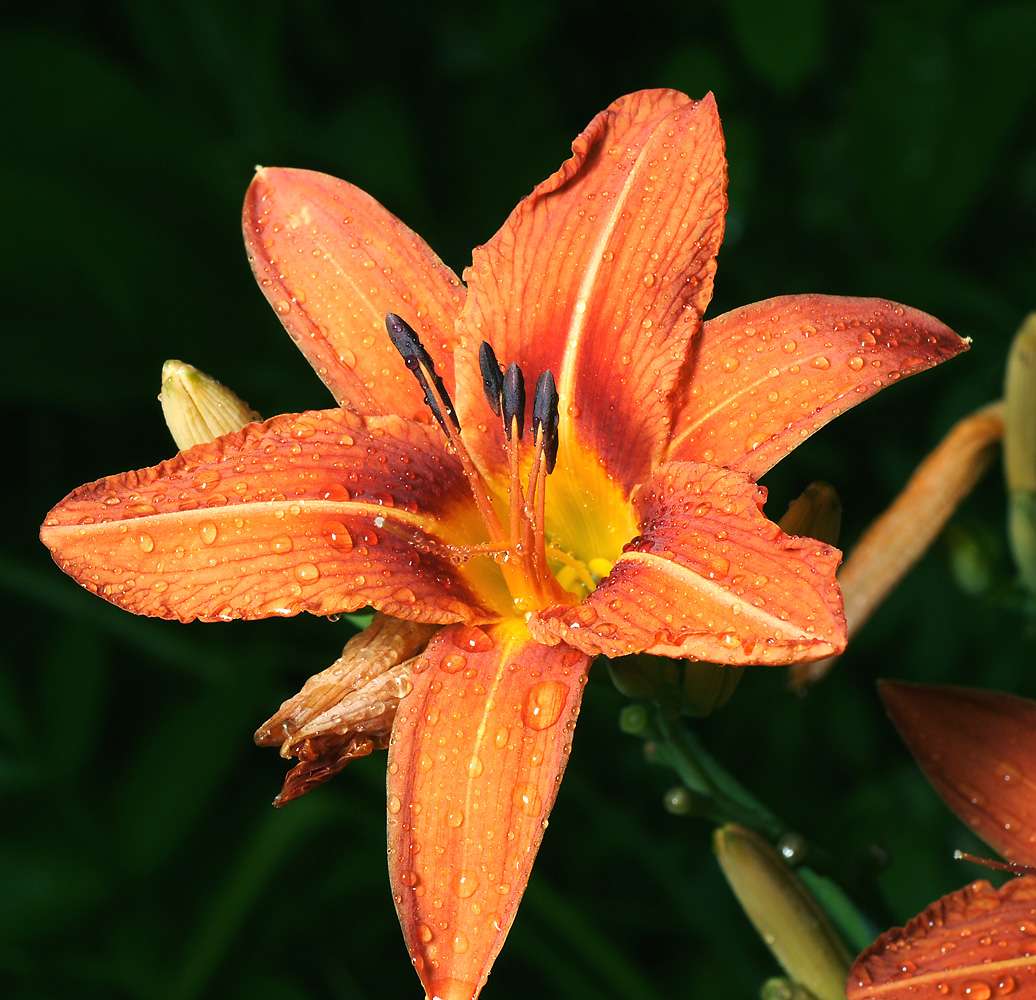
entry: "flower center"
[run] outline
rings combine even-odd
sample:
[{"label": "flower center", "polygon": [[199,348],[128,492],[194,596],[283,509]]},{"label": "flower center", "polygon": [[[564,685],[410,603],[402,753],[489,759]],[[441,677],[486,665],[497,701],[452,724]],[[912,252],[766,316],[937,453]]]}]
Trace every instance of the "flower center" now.
[{"label": "flower center", "polygon": [[[593,575],[583,563],[549,545],[545,534],[547,477],[555,468],[559,439],[559,398],[551,371],[540,374],[533,399],[531,457],[522,441],[525,429],[526,397],[523,373],[514,362],[502,371],[491,345],[483,341],[478,358],[487,402],[502,422],[506,443],[508,470],[506,516],[498,512],[492,494],[462,440],[456,411],[430,357],[410,325],[391,312],[386,318],[386,327],[392,342],[424,391],[425,401],[445,435],[466,476],[488,536],[489,542],[457,548],[464,559],[483,554],[497,561],[511,596],[516,614],[524,615],[558,603],[572,603],[597,585]],[[550,563],[561,567],[556,576]],[[528,467],[527,477],[523,475],[523,465]]]}]

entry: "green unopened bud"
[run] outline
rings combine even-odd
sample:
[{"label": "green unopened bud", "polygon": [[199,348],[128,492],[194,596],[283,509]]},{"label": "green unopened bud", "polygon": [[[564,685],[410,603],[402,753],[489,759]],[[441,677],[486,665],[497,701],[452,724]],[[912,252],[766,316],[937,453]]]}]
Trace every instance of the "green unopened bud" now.
[{"label": "green unopened bud", "polygon": [[942,535],[950,569],[958,586],[968,594],[979,595],[989,591],[997,577],[997,540],[982,522],[963,524],[950,523]]},{"label": "green unopened bud", "polygon": [[159,397],[167,425],[178,448],[183,450],[198,444],[214,440],[224,434],[239,430],[250,422],[260,419],[259,415],[234,393],[209,376],[190,365],[176,360],[169,360],[164,364],[162,372],[162,387]]},{"label": "green unopened bud", "polygon": [[773,847],[757,833],[737,825],[731,824],[718,829],[714,836],[714,849],[725,876],[745,912],[789,978],[804,987],[819,1000],[844,1000],[851,957],[819,905]]},{"label": "green unopened bud", "polygon": [[1009,505],[1008,520],[1008,535],[1021,580],[1031,593],[1036,594],[1036,313],[1032,313],[1026,320],[1016,335],[1009,354],[1005,378],[1004,401],[1004,466]]},{"label": "green unopened bud", "polygon": [[702,661],[686,661],[684,671],[684,713],[694,717],[700,717],[708,715],[727,701],[733,693],[744,672],[744,667],[710,663]]},{"label": "green unopened bud", "polygon": [[842,510],[840,501],[834,488],[825,482],[815,481],[808,486],[799,497],[792,501],[778,525],[783,532],[790,535],[811,537],[831,545],[837,544]]},{"label": "green unopened bud", "polygon": [[646,654],[638,654],[607,661],[613,682],[620,692],[630,698],[661,703],[668,703],[678,696],[680,683],[680,661]]}]

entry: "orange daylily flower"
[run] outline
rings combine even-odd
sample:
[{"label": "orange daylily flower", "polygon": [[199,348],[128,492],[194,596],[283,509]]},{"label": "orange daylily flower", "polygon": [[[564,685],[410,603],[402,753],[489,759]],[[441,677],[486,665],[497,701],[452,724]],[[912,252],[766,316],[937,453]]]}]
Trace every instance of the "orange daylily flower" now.
[{"label": "orange daylily flower", "polygon": [[[470,1000],[478,994],[515,915],[566,763],[587,669],[596,656],[642,652],[736,664],[783,664],[828,656],[844,648],[845,625],[835,573],[841,553],[813,539],[787,536],[764,517],[757,477],[832,417],[898,378],[934,365],[966,348],[960,337],[926,314],[884,301],[807,295],[771,299],[704,322],[727,205],[723,138],[713,96],[695,102],[673,91],[644,91],[615,101],[574,141],[572,158],[521,202],[499,232],[475,253],[463,285],[416,235],[360,189],[330,177],[300,170],[261,169],[245,198],[244,227],[252,265],[265,294],[340,406],[334,409],[281,416],[194,447],[154,468],[104,479],[76,490],[48,516],[42,535],[61,567],[94,592],[132,611],[191,621],[378,609],[373,631],[259,733],[304,760],[296,793],[388,738],[387,690],[402,694],[391,725],[388,771],[389,862],[393,892],[410,953],[429,997]],[[378,703],[363,712],[338,710],[331,688],[348,674]],[[525,416],[524,378],[534,379],[532,436]],[[406,623],[442,626],[417,639]]]},{"label": "orange daylily flower", "polygon": [[883,682],[878,686],[893,722],[932,785],[955,814],[1018,870],[1030,871],[996,889],[983,880],[940,898],[902,927],[887,931],[858,957],[850,973],[847,990],[850,1000],[950,995],[986,999],[1011,993],[1019,997],[1036,997],[1036,964],[1032,960],[1036,927],[1036,878],[1031,873],[1036,862],[1036,791],[1032,777],[1036,764],[1036,702],[1005,693],[960,687]]}]

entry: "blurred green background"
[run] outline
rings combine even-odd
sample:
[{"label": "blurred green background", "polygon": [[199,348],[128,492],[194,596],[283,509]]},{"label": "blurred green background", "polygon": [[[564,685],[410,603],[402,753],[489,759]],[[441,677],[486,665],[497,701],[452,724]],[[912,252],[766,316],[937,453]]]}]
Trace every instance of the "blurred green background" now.
[{"label": "blurred green background", "polygon": [[[156,398],[162,361],[180,357],[223,379],[266,416],[331,403],[254,285],[241,244],[238,213],[254,164],[305,166],[361,184],[426,238],[458,273],[520,198],[567,156],[571,138],[617,95],[648,86],[716,93],[728,143],[731,205],[712,314],[775,294],[810,291],[891,297],[935,314],[975,342],[969,354],[893,389],[838,420],[767,477],[774,518],[809,480],[828,479],[843,497],[846,548],[897,492],[916,463],[962,415],[999,394],[1008,339],[1036,299],[1036,4],[1025,2],[772,3],[767,0],[645,5],[539,0],[389,4],[299,0],[169,0],[94,4],[44,1],[4,19],[2,45],[4,350],[0,387],[8,452],[0,557],[5,641],[0,649],[0,995],[12,998],[364,998],[420,996],[391,905],[384,863],[383,756],[357,763],[332,783],[279,812],[269,807],[285,767],[274,753],[253,748],[250,734],[309,675],[336,658],[350,626],[314,618],[192,626],[134,618],[90,596],[60,574],[35,536],[47,509],[78,484],[172,455]],[[954,532],[922,561],[826,681],[803,698],[788,694],[782,669],[750,671],[729,706],[694,727],[713,754],[815,846],[817,864],[842,883],[880,928],[903,921],[977,872],[949,859],[952,847],[977,847],[931,793],[888,725],[873,689],[876,676],[972,683],[1036,696],[1033,625],[1013,587],[1003,530],[1004,491],[996,468],[954,520]],[[599,668],[590,682],[570,767],[526,899],[485,995],[637,999],[752,996],[776,967],[731,899],[710,852],[708,824],[664,813],[661,795],[675,777],[644,762],[641,743],[616,727],[622,699]]]}]

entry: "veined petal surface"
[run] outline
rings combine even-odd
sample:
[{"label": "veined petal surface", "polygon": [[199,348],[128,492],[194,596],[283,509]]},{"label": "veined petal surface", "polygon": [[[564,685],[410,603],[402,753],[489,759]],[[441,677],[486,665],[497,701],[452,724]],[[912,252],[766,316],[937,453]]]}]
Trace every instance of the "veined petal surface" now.
[{"label": "veined petal surface", "polygon": [[339,409],[276,417],[193,448],[156,467],[110,477],[76,489],[50,513],[40,533],[61,568],[88,589],[131,611],[167,618],[217,620],[353,610],[368,604],[397,617],[436,623],[496,617],[484,602],[493,589],[479,578],[480,566],[454,566],[444,546],[476,537],[480,522],[458,463],[442,449],[439,429],[393,417],[366,418]]},{"label": "veined petal surface", "polygon": [[[460,322],[469,355],[488,339],[503,363],[517,362],[531,381],[548,368],[555,376],[560,398],[561,464],[566,445],[577,432],[627,487],[643,481],[652,462],[658,458],[668,434],[669,398],[686,358],[689,342],[711,297],[716,255],[722,238],[726,179],[723,139],[713,96],[696,102],[675,91],[645,91],[621,99],[597,116],[573,144],[573,157],[522,201],[499,232],[473,255],[473,265],[464,273],[470,291]],[[495,429],[474,380],[479,368],[471,361],[459,366],[458,380],[470,380],[465,404],[476,407],[479,421]]]},{"label": "veined petal surface", "polygon": [[1006,693],[972,688],[882,681],[878,689],[891,718],[921,769],[946,804],[973,832],[1009,860],[1036,867],[1036,702]]},{"label": "veined petal surface", "polygon": [[699,461],[738,469],[758,478],[828,421],[896,380],[933,366],[967,349],[967,343],[942,323],[921,311],[882,300],[809,294],[779,297],[746,306],[705,322],[694,343],[684,394],[676,408],[668,460]]},{"label": "veined petal surface", "polygon": [[456,625],[440,630],[411,670],[413,689],[400,703],[393,729],[388,768],[389,867],[395,902],[410,953],[429,997],[444,1000],[474,1000],[506,936],[524,891],[568,758],[590,657],[566,646],[545,647],[531,640],[522,622],[513,620],[484,628]]},{"label": "veined petal surface", "polygon": [[766,491],[742,473],[693,463],[675,463],[662,469],[632,497],[639,517],[640,534],[627,545],[607,578],[578,606],[549,608],[530,619],[529,630],[545,641],[562,641],[588,652],[613,656],[636,652],[689,657],[728,664],[783,663],[816,659],[842,651],[845,644],[845,621],[835,574],[842,553],[813,539],[787,536],[761,513]]},{"label": "veined petal surface", "polygon": [[464,301],[465,288],[420,237],[366,193],[347,182],[316,172],[296,169],[260,168],[246,195],[243,216],[244,238],[258,283],[292,337],[339,403],[361,414],[397,414],[410,417],[427,415],[422,393],[387,336],[384,323],[387,312],[399,314],[419,334],[451,391],[455,320]]},{"label": "veined petal surface", "polygon": [[902,927],[888,931],[859,956],[850,973],[846,991],[847,1000],[940,1000],[949,996],[966,1000],[989,1000],[1010,995],[1013,1000],[1031,1000],[1036,994],[1036,963],[1033,959],[1033,941],[1036,934],[1036,878],[1025,876],[1013,879],[997,889],[982,880],[941,898]]}]

